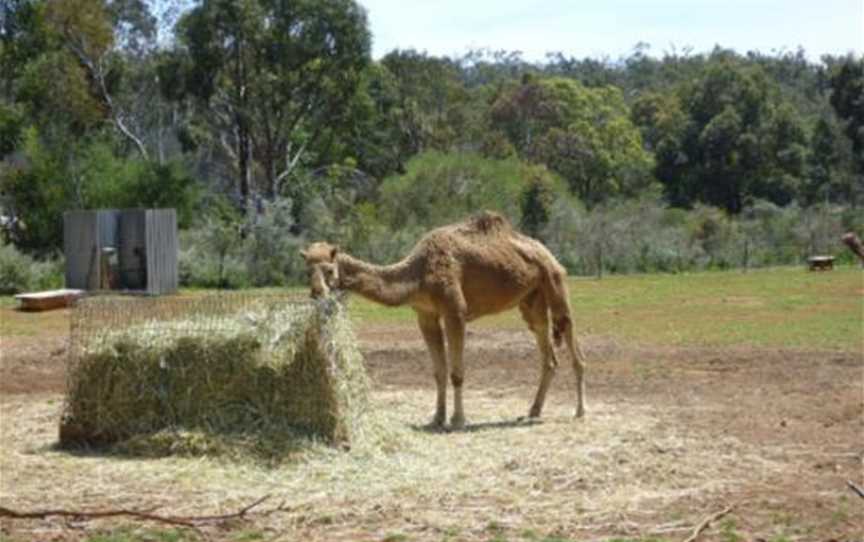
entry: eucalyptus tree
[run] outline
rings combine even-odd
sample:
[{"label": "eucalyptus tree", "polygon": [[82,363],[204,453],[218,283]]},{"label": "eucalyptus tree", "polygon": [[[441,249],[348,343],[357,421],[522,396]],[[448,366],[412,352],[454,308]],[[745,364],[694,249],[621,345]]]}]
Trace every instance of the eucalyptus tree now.
[{"label": "eucalyptus tree", "polygon": [[181,17],[176,31],[178,46],[162,67],[162,89],[169,98],[180,100],[190,99],[197,114],[186,132],[187,145],[208,147],[215,157],[223,162],[244,207],[249,203],[251,193],[259,191],[270,197],[277,195],[295,170],[305,160],[313,160],[307,153],[331,122],[337,122],[349,106],[370,58],[370,39],[365,10],[352,0],[204,0]]},{"label": "eucalyptus tree", "polygon": [[[858,169],[860,175],[864,177],[864,57],[856,58],[850,54],[839,66],[835,68],[830,78],[830,85],[831,91],[830,102],[839,117],[846,122],[846,133],[852,144]],[[863,182],[860,178],[859,182]]]},{"label": "eucalyptus tree", "polygon": [[769,78],[759,65],[748,65],[727,54],[710,62],[698,76],[667,91],[645,93],[634,102],[633,114],[657,160],[655,174],[665,187],[667,197],[672,204],[688,206],[701,202],[723,207],[736,215],[754,198],[764,198],[779,204],[789,203],[800,191],[806,171],[809,148],[809,134],[801,114],[781,93],[778,84]]},{"label": "eucalyptus tree", "polygon": [[619,88],[609,86],[589,88],[574,80],[555,77],[536,80],[527,75],[521,83],[501,92],[490,108],[490,124],[492,128],[504,134],[520,156],[532,161],[546,165],[565,179],[573,192],[587,205],[591,206],[611,197],[637,194],[651,184],[652,157],[643,147],[641,134],[630,118],[630,113]]}]

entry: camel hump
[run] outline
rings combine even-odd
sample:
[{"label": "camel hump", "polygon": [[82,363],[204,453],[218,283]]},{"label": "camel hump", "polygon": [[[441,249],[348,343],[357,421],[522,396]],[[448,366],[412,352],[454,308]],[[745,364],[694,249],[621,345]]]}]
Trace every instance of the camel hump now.
[{"label": "camel hump", "polygon": [[466,223],[467,229],[478,233],[489,234],[512,231],[512,227],[507,219],[498,213],[486,210],[479,213],[471,217]]}]

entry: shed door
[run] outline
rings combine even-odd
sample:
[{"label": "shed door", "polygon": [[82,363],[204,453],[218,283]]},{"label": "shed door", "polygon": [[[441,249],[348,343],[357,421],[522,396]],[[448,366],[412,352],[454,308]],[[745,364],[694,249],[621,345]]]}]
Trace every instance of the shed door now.
[{"label": "shed door", "polygon": [[124,289],[143,290],[147,288],[147,263],[145,210],[132,209],[134,210],[125,210],[120,213],[119,227],[119,269],[120,287]]}]

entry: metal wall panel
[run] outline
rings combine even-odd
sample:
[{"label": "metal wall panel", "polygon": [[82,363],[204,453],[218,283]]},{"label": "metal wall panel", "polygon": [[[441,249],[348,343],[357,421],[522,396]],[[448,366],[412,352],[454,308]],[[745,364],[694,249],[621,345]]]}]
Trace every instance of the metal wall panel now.
[{"label": "metal wall panel", "polygon": [[153,294],[163,294],[176,292],[178,286],[177,253],[177,235],[176,212],[172,209],[156,209],[147,211],[146,217],[147,243],[147,265],[148,279],[147,292]]},{"label": "metal wall panel", "polygon": [[118,229],[120,211],[113,209],[102,209],[95,212],[97,216],[98,232],[98,241],[100,249],[104,247],[112,247],[116,248],[118,244]]},{"label": "metal wall panel", "polygon": [[98,238],[98,214],[94,211],[66,211],[64,215],[64,232],[65,284],[67,288],[84,289],[91,289],[91,285],[98,285],[99,279],[98,253],[100,249]]}]

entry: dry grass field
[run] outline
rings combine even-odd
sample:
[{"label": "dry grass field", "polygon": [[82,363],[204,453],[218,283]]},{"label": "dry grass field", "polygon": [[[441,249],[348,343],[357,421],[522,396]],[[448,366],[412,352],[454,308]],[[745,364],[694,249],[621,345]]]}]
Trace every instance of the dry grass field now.
[{"label": "dry grass field", "polygon": [[280,466],[185,457],[152,459],[56,449],[58,418],[62,405],[68,312],[19,313],[7,299],[0,307],[2,350],[0,382],[0,506],[19,511],[58,508],[80,511],[134,509],[175,516],[231,513],[267,494],[270,498],[241,519],[195,530],[121,517],[86,521],[79,518],[0,519],[0,541],[63,540],[98,542],[223,540],[498,541],[675,541],[687,539],[704,519],[731,506],[732,510],[700,533],[699,540],[846,541],[864,540],[864,501],[847,486],[847,479],[864,487],[864,329],[862,323],[864,276],[859,269],[843,268],[823,274],[787,268],[743,273],[739,272],[573,279],[571,286],[577,327],[589,358],[587,417],[572,420],[573,377],[569,367],[560,367],[541,423],[519,422],[529,407],[538,375],[534,343],[515,313],[480,321],[469,330],[466,352],[466,431],[433,433],[424,427],[432,415],[435,393],[427,354],[408,310],[386,310],[352,298],[350,308],[373,385],[373,407],[387,427],[370,444],[345,451],[312,445]]}]

